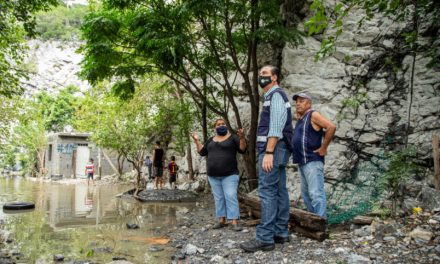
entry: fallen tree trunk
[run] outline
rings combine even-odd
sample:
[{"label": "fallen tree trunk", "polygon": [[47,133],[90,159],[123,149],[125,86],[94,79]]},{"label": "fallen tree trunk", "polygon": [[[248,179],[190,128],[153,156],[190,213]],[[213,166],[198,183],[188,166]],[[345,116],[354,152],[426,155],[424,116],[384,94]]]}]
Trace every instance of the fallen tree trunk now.
[{"label": "fallen tree trunk", "polygon": [[[290,218],[298,222],[300,226],[319,231],[325,231],[327,227],[328,223],[327,219],[324,218],[313,213],[308,212],[294,208],[290,208]],[[239,201],[244,203],[246,205],[251,207],[252,215],[258,218],[261,218],[261,199],[256,196],[244,194],[239,194]]]},{"label": "fallen tree trunk", "polygon": [[[326,229],[328,225],[328,221],[324,218],[313,213],[308,212],[294,208],[290,208],[290,217],[289,224],[292,230],[304,236],[320,241],[324,241],[328,236]],[[261,199],[256,196],[244,194],[239,194],[238,197],[241,209],[247,213],[251,218],[254,217],[260,220],[262,216],[261,207]]]},{"label": "fallen tree trunk", "polygon": [[315,239],[320,242],[321,242],[328,238],[329,237],[328,232],[324,231],[319,231],[313,230],[300,226],[300,224],[294,220],[291,219],[289,222],[291,229],[298,233],[303,235],[303,236]]}]

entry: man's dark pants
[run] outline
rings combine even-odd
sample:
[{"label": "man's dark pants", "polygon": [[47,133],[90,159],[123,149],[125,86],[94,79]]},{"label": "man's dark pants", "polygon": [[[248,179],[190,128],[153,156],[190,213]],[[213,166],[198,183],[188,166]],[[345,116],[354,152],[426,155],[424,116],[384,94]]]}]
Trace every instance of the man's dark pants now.
[{"label": "man's dark pants", "polygon": [[152,165],[150,165],[152,164],[148,165],[149,178],[150,180],[153,179],[152,174]]}]

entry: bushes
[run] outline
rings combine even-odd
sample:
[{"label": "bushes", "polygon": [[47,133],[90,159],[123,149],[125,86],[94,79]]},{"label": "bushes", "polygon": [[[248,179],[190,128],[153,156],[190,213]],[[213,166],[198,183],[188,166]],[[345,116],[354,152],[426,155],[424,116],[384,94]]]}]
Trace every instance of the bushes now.
[{"label": "bushes", "polygon": [[40,12],[36,13],[37,23],[37,29],[41,36],[44,40],[55,39],[60,39],[64,41],[69,41],[75,38],[80,38],[80,33],[79,28],[83,22],[83,18],[88,11],[88,7],[81,5],[76,5],[68,10],[65,6],[61,5],[47,12]]}]

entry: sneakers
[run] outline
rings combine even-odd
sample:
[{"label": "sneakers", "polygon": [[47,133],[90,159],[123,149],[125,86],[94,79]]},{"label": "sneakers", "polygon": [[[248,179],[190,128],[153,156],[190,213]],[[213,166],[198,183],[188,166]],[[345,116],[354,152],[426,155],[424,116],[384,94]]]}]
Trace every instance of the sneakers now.
[{"label": "sneakers", "polygon": [[275,248],[275,244],[273,243],[263,243],[255,239],[252,239],[252,240],[240,244],[240,248],[246,251],[247,252],[255,252],[261,250],[266,251],[270,251],[274,249]]}]

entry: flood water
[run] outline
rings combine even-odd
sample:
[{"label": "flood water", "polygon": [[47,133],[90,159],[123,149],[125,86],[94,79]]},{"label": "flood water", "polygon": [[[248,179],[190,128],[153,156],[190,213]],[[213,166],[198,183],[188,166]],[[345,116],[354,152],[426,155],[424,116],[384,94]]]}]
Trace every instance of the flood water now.
[{"label": "flood water", "polygon": [[[196,204],[150,204],[128,201],[114,196],[128,190],[130,187],[108,186],[62,185],[55,182],[39,182],[22,179],[18,177],[2,178],[0,180],[0,204],[16,201],[35,203],[36,211],[19,214],[10,214],[0,211],[0,218],[4,220],[0,224],[0,230],[4,237],[12,237],[15,242],[0,246],[2,253],[10,254],[17,251],[22,254],[10,257],[18,262],[25,261],[29,263],[53,263],[53,255],[58,254],[63,254],[65,260],[69,258],[77,260],[90,260],[96,263],[104,263],[112,261],[112,257],[123,257],[134,263],[168,263],[172,261],[168,258],[179,251],[170,243],[163,245],[152,245],[145,242],[145,238],[156,238],[161,237],[187,219],[186,214],[197,209]],[[109,247],[114,253],[102,252],[96,252],[86,257],[86,254],[99,247]],[[131,230],[126,227],[126,222],[134,222],[141,228]],[[164,251],[151,252],[147,249],[153,246],[162,247]]]}]

